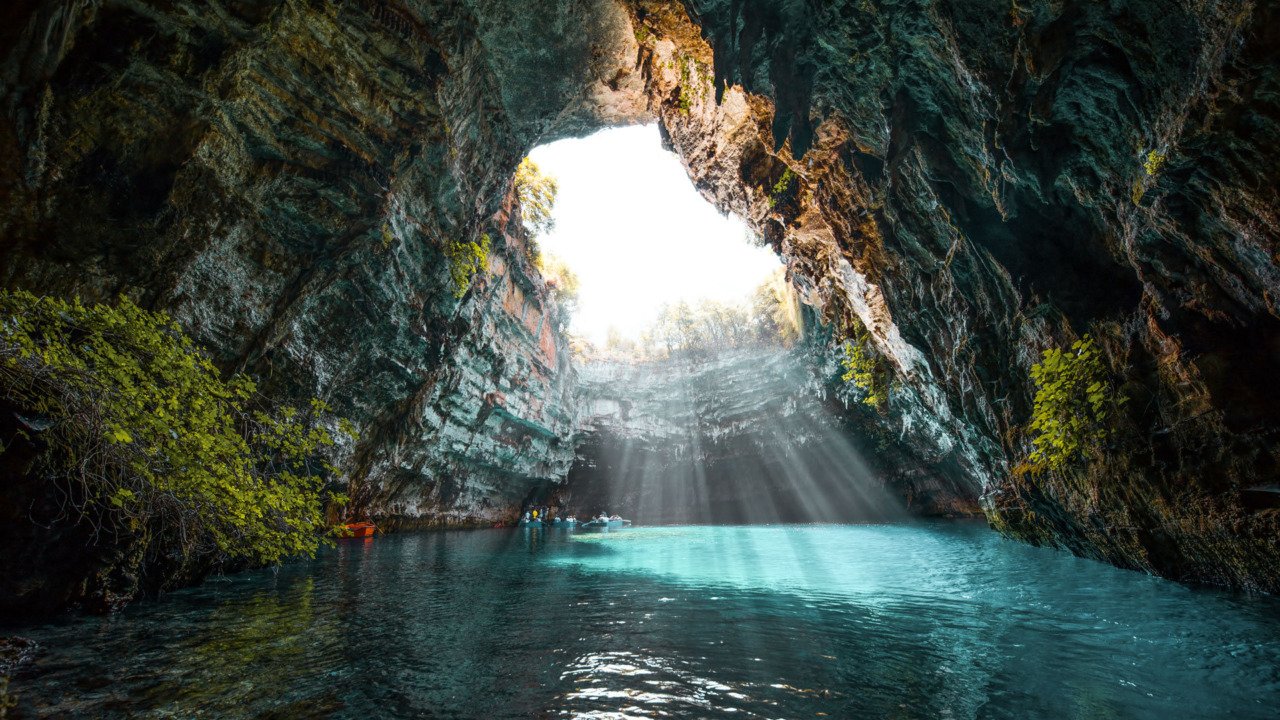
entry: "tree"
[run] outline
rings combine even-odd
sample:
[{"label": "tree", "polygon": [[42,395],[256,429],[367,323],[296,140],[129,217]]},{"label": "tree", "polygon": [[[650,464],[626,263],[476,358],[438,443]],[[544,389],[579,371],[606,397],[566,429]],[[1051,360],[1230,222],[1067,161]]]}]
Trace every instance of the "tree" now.
[{"label": "tree", "polygon": [[523,222],[530,235],[534,237],[548,233],[554,229],[553,211],[558,193],[558,183],[555,178],[542,172],[538,165],[526,157],[518,166],[515,177],[515,185],[520,202]]},{"label": "tree", "polygon": [[792,284],[786,279],[785,270],[780,267],[772,276],[758,287],[753,295],[753,326],[761,342],[777,341],[786,347],[791,347],[801,338],[802,330],[798,297]]},{"label": "tree", "polygon": [[580,289],[580,281],[575,272],[559,257],[548,253],[543,253],[538,256],[536,264],[553,296],[565,311],[567,315],[571,315],[577,308]]}]

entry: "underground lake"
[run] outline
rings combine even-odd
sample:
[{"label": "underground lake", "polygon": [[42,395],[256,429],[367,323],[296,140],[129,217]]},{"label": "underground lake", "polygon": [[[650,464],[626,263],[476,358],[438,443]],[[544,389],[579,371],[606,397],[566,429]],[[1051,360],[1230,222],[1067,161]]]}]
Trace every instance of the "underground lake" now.
[{"label": "underground lake", "polygon": [[979,522],[937,522],[887,525],[677,526],[592,534],[554,529],[508,529],[420,534],[342,542],[313,561],[236,574],[101,618],[80,618],[11,629],[48,647],[25,673],[23,706],[35,717],[439,718],[813,718],[1274,718],[1280,696],[1280,599],[1197,589],[1001,539]]}]

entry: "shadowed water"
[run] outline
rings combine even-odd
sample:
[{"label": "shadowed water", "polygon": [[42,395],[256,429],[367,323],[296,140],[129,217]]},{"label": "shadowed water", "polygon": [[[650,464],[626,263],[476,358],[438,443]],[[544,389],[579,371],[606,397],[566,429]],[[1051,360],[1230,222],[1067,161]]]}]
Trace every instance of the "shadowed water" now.
[{"label": "shadowed water", "polygon": [[229,577],[103,618],[4,629],[37,639],[43,652],[13,683],[26,716],[337,718],[344,717],[527,718],[549,717],[834,718],[1274,718],[1280,703],[1280,600],[1190,588],[1057,553],[1004,541],[983,527],[968,523],[930,525],[636,528],[601,536],[542,530],[457,532],[385,537],[368,543],[347,541],[313,561]]}]

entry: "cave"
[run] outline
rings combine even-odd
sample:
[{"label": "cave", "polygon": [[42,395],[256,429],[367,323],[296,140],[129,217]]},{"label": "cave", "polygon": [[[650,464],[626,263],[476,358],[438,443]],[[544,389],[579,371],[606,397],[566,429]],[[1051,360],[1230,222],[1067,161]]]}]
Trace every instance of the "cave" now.
[{"label": "cave", "polygon": [[[1055,3],[715,0],[13,0],[0,11],[0,389],[0,717],[728,717],[1269,717],[1280,696],[1280,477],[1280,199],[1280,10],[1273,4]],[[535,148],[608,129],[651,125],[699,195],[777,255],[794,338],[733,348],[669,347],[660,359],[591,358],[574,345],[563,287],[542,262],[519,172]],[[622,513],[632,526],[563,527],[570,514]]]}]

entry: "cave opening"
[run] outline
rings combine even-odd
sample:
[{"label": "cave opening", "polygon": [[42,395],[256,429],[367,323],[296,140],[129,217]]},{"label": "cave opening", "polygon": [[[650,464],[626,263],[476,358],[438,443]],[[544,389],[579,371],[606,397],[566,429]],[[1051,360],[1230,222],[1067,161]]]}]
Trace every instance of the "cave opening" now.
[{"label": "cave opening", "polygon": [[827,330],[806,311],[777,253],[731,213],[722,213],[697,191],[680,159],[663,144],[659,127],[652,124],[612,128],[535,147],[514,175],[529,251],[559,305],[580,380],[580,433],[575,443],[575,460],[563,485],[541,483],[523,500],[523,507],[549,507],[558,516],[620,514],[645,524],[756,524],[883,520],[903,518],[903,506],[867,461],[877,451],[849,426],[849,402],[824,402],[820,390],[832,371],[810,357]]},{"label": "cave opening", "polygon": [[677,156],[662,146],[658,125],[650,124],[605,129],[582,138],[560,140],[533,148],[528,161],[556,187],[550,222],[542,221],[531,197],[524,197],[526,226],[534,236],[538,265],[569,311],[568,332],[580,357],[642,360],[694,354],[706,356],[751,345],[793,342],[800,329],[796,318],[784,329],[788,320],[775,306],[774,287],[784,281],[781,260],[736,215],[720,212],[695,190]]}]

